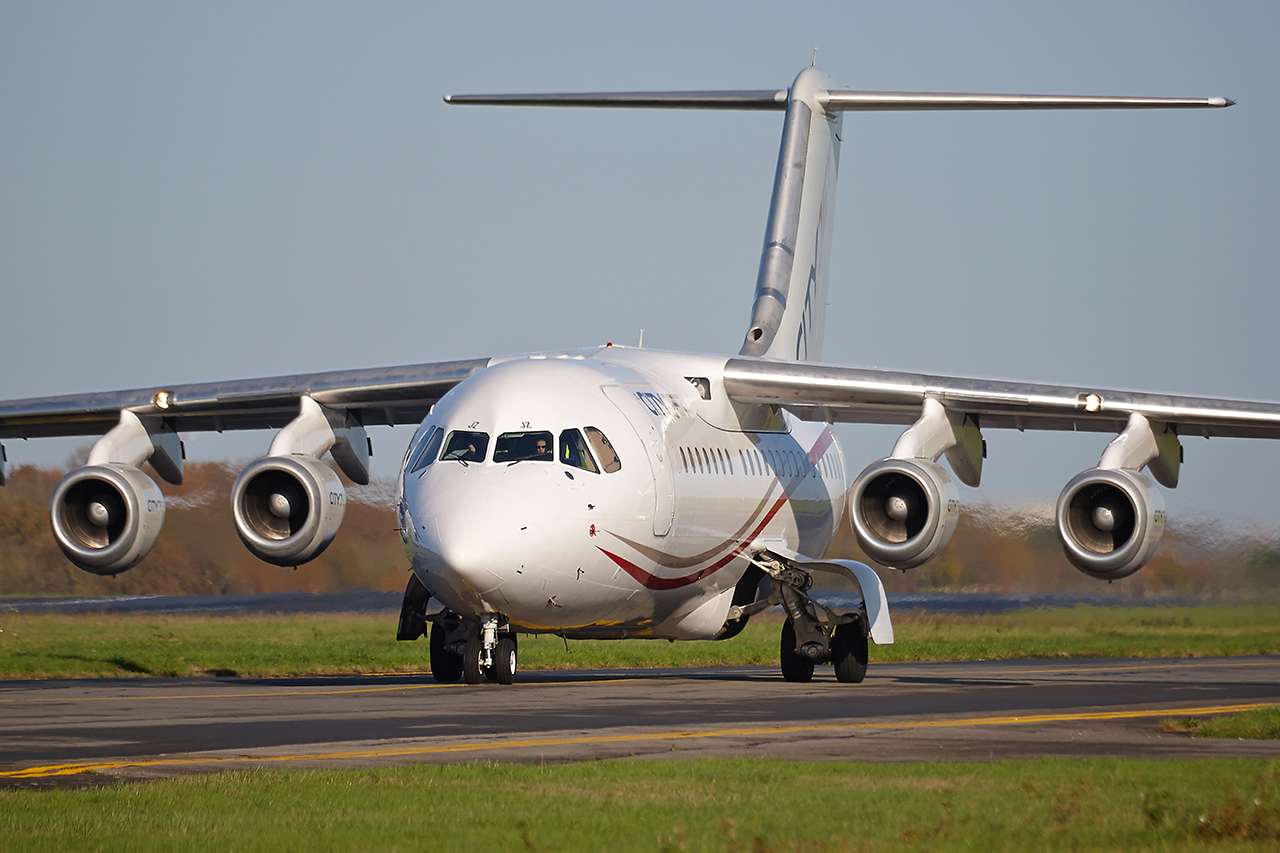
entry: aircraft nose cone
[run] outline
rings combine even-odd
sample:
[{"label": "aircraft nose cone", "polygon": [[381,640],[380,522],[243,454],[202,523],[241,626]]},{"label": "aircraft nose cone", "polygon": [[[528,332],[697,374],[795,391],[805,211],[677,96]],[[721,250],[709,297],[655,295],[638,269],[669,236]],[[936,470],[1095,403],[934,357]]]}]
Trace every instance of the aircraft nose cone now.
[{"label": "aircraft nose cone", "polygon": [[432,495],[415,507],[413,516],[417,553],[431,571],[450,584],[481,592],[495,588],[507,580],[510,573],[520,567],[519,542],[513,540],[513,515],[499,497],[487,488],[468,495],[452,494]]}]

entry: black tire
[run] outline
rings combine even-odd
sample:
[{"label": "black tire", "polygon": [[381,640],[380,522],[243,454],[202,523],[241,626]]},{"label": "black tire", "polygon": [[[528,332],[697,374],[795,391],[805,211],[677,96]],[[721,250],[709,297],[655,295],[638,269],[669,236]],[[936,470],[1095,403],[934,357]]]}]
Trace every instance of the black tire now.
[{"label": "black tire", "polygon": [[463,680],[470,685],[480,684],[484,675],[481,660],[483,652],[483,641],[478,637],[473,637],[467,641],[466,647],[462,659],[462,670]]},{"label": "black tire", "polygon": [[492,667],[492,677],[498,684],[509,685],[513,683],[517,667],[517,644],[514,635],[500,637],[494,652],[494,663]]},{"label": "black tire", "polygon": [[462,675],[462,659],[445,646],[446,629],[438,624],[432,624],[430,631],[430,668],[432,676],[437,682],[448,683],[457,682]]},{"label": "black tire", "polygon": [[793,622],[787,618],[781,633],[780,648],[780,659],[782,675],[785,681],[796,683],[806,683],[811,681],[814,670],[814,663],[811,659],[796,654],[796,636]]},{"label": "black tire", "polygon": [[864,679],[868,663],[868,644],[867,629],[863,618],[859,615],[855,622],[837,625],[832,638],[832,655],[837,681],[845,683],[860,683]]}]

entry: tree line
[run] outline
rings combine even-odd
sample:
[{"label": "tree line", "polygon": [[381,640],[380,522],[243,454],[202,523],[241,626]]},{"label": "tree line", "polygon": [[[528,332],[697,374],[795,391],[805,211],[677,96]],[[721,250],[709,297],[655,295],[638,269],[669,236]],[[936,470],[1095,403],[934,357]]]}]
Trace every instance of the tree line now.
[{"label": "tree line", "polygon": [[[338,536],[321,557],[295,570],[268,565],[251,556],[240,542],[232,524],[229,497],[239,466],[226,463],[187,463],[183,486],[165,488],[168,507],[163,531],[149,556],[135,568],[116,577],[98,577],[79,570],[65,559],[53,538],[48,515],[49,497],[63,473],[49,468],[18,466],[0,492],[0,595],[69,595],[232,594],[292,591],[333,592],[356,588],[390,591],[404,589],[409,565],[397,531],[391,484],[383,482],[364,488],[351,486],[345,518]],[[1048,508],[1020,507],[980,502],[967,506],[953,538],[937,558],[909,572],[881,571],[885,586],[890,592],[1067,592],[1125,596],[1178,595],[1219,598],[1243,598],[1280,589],[1280,531],[1228,526],[1215,519],[1172,519],[1153,561],[1131,577],[1107,585],[1080,574],[1063,556]],[[827,556],[864,560],[845,518]]]}]

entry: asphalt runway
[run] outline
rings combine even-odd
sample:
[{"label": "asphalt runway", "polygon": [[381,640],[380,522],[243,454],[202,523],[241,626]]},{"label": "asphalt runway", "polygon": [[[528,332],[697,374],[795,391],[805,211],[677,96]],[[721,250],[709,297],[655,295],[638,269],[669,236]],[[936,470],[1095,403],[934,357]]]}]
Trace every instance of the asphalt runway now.
[{"label": "asphalt runway", "polygon": [[120,679],[0,683],[0,785],[84,784],[248,767],[352,767],[402,763],[484,761],[557,762],[623,757],[639,759],[748,756],[817,760],[899,761],[1024,759],[1051,756],[1123,756],[1153,758],[1280,756],[1280,742],[1201,739],[1153,730],[1159,718],[1223,713],[1280,701],[1280,656],[1206,659],[952,662],[872,665],[862,685],[838,684],[829,667],[819,669],[811,685],[786,684],[772,667],[521,673],[515,686],[438,685],[427,676],[284,679]]}]

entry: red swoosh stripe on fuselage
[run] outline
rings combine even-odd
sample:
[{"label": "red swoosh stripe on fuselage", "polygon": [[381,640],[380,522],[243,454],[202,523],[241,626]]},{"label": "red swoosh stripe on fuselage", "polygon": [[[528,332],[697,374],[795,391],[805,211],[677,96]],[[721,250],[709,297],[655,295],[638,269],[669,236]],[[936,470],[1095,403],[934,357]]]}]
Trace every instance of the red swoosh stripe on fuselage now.
[{"label": "red swoosh stripe on fuselage", "polygon": [[[678,578],[664,578],[648,572],[626,559],[597,545],[598,549],[643,586],[652,590],[668,590],[680,588],[696,582],[721,569],[741,553],[759,534],[787,502],[806,476],[802,473],[789,482],[782,496],[778,498],[759,523],[748,536],[742,539],[726,554],[709,566],[698,571]],[[814,462],[824,454],[834,440],[829,426],[822,433],[809,453],[810,461]],[[662,556],[675,560],[681,559],[658,551]],[[727,540],[726,545],[733,541]]]}]

